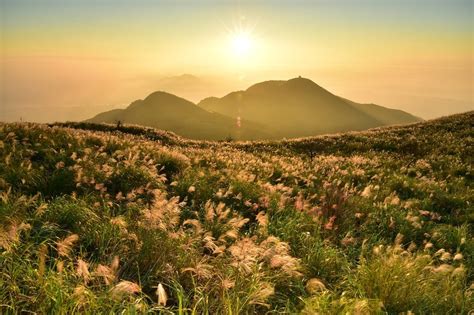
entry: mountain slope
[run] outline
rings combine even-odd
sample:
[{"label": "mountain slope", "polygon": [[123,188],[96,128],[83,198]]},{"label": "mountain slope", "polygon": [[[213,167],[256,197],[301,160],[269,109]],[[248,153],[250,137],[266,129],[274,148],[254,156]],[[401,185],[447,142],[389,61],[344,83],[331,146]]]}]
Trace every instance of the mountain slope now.
[{"label": "mountain slope", "polygon": [[33,123],[0,123],[0,306],[0,313],[13,314],[28,312],[53,314],[154,313],[184,314],[191,309],[198,314],[226,314],[236,306],[235,314],[338,314],[342,312],[352,314],[466,314],[474,308],[473,290],[474,272],[474,180],[472,169],[474,162],[474,111],[436,120],[408,125],[282,141],[240,142],[190,141],[150,128],[81,123],[45,125]]},{"label": "mountain slope", "polygon": [[394,110],[371,104],[358,104],[337,96],[324,89],[309,79],[299,77],[286,81],[268,81],[256,84],[244,91],[230,93],[222,98],[208,98],[201,101],[198,105],[207,110],[233,117],[239,117],[266,125],[267,129],[278,137],[297,137],[354,130],[361,130],[386,125],[411,123],[420,121],[420,119],[402,111]]},{"label": "mountain slope", "polygon": [[102,123],[100,122],[113,123],[119,120],[124,123],[155,127],[160,129],[172,131],[182,136],[193,139],[201,139],[218,140],[230,137],[240,139],[261,139],[271,137],[267,133],[263,132],[261,127],[254,123],[243,121],[240,128],[237,127],[236,119],[224,116],[218,113],[211,113],[182,98],[176,96],[165,92],[154,92],[143,100],[138,100],[132,103],[125,109],[118,109],[98,114],[94,117],[88,120],[88,122]]}]

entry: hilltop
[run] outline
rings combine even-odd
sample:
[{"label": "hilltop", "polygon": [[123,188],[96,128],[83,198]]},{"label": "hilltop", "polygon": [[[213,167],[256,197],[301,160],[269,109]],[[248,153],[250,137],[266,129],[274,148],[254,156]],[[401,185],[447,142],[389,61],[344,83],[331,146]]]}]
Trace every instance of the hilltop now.
[{"label": "hilltop", "polygon": [[311,80],[299,77],[285,81],[268,81],[256,84],[243,91],[233,92],[221,98],[208,98],[201,101],[198,105],[207,110],[231,117],[238,117],[260,123],[279,138],[290,138],[346,131],[362,130],[380,126],[399,124],[408,124],[422,120],[400,110],[395,110],[372,104],[359,104],[337,96],[324,89]]},{"label": "hilltop", "polygon": [[126,109],[117,109],[99,114],[86,121],[98,123],[102,122],[109,123],[115,123],[119,121],[131,124],[153,127],[174,132],[185,138],[215,140],[230,138],[255,139],[261,139],[270,137],[258,124],[245,121],[240,122],[242,127],[238,128],[236,119],[230,118],[217,113],[211,113],[199,107],[193,103],[169,93],[159,91],[151,94],[144,99],[132,102]]},{"label": "hilltop", "polygon": [[[172,94],[164,92],[154,92],[144,99],[133,102],[125,109],[117,109],[99,114],[87,121],[97,123],[113,123],[120,121],[125,123],[153,127],[173,132],[186,138],[205,140],[222,140],[230,138],[240,140],[257,140],[291,138],[329,133],[368,129],[373,127],[418,122],[420,119],[400,110],[395,110],[372,104],[359,104],[342,98],[332,94],[309,79],[296,78],[286,81],[269,81],[256,84],[243,91],[233,92],[220,99],[213,97],[202,100],[198,105]],[[184,76],[183,81],[194,79]]]},{"label": "hilltop", "polygon": [[73,313],[138,313],[142,312],[232,314],[246,313],[323,314],[350,313],[424,313],[467,314],[473,308],[474,280],[474,179],[472,174],[474,139],[474,111],[435,120],[400,126],[282,141],[226,142],[188,140],[170,132],[137,126],[76,123],[46,125],[29,123],[0,124],[0,312]]}]

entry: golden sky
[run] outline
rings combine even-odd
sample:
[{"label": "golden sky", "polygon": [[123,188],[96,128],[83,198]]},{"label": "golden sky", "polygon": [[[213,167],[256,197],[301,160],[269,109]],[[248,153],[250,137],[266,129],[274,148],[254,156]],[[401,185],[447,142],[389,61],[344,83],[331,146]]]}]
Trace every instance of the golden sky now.
[{"label": "golden sky", "polygon": [[196,102],[207,96],[221,96],[263,80],[288,79],[299,75],[310,78],[333,93],[358,102],[376,103],[384,106],[402,109],[424,118],[430,118],[474,109],[473,74],[473,2],[469,0],[423,0],[419,1],[397,0],[239,1],[161,1],[141,0],[131,1],[115,0],[1,0],[0,120],[31,120],[40,121],[85,119],[105,109],[123,106],[156,90],[165,90]]}]

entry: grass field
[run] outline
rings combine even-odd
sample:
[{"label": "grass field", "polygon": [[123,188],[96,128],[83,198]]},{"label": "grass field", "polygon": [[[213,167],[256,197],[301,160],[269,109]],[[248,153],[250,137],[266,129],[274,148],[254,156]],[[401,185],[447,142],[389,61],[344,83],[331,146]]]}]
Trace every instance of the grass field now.
[{"label": "grass field", "polygon": [[370,131],[292,140],[264,142],[206,142],[185,140],[171,133],[126,125],[117,130],[114,126],[79,123],[49,125],[31,124],[0,124],[0,313],[34,312],[41,313],[140,313],[153,312],[191,314],[286,313],[321,314],[349,313],[368,314],[411,312],[418,313],[466,314],[474,308],[474,184],[472,171],[474,152],[474,111],[413,125],[376,129]]}]

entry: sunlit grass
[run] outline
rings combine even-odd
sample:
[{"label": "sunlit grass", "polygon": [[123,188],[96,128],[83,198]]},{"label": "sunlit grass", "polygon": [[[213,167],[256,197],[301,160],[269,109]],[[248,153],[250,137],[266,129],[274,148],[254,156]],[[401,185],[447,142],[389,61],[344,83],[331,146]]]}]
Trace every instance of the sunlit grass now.
[{"label": "sunlit grass", "polygon": [[[119,131],[106,125],[75,124],[50,127],[36,124],[0,124],[0,312],[79,313],[141,312],[230,314],[267,312],[319,314],[349,313],[370,314],[405,312],[467,314],[474,306],[474,271],[472,146],[472,112],[436,121],[405,127],[397,127],[353,134],[278,142],[224,143],[190,141],[159,131],[123,125]],[[408,145],[402,136],[411,135]]]}]

